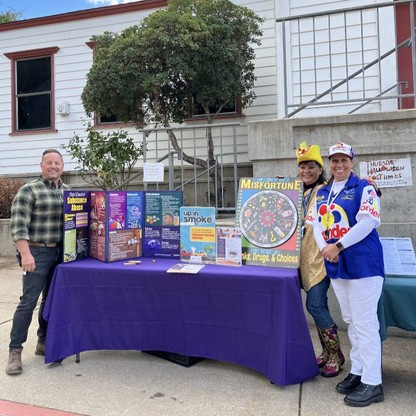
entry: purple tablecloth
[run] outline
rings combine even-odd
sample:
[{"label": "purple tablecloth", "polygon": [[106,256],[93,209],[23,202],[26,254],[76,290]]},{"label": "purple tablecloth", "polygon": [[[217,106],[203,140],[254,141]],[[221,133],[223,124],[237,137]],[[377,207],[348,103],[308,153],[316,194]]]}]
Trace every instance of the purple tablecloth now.
[{"label": "purple tablecloth", "polygon": [[44,311],[44,315],[48,322],[45,363],[51,363],[86,350],[157,350],[236,363],[258,371],[277,385],[295,384],[316,376],[318,372],[313,348],[302,305],[297,270],[249,266],[237,267],[208,265],[195,275],[165,273],[177,261],[158,259],[154,262],[143,257],[141,265],[127,266],[120,262],[106,264],[92,259],[87,259],[59,265],[56,270]]}]

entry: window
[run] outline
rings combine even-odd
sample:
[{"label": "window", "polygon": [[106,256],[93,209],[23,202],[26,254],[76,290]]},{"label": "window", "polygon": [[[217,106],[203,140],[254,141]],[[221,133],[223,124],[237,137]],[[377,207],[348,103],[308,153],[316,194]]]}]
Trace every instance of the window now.
[{"label": "window", "polygon": [[109,116],[98,116],[97,114],[95,124],[103,125],[108,124],[122,123],[118,120],[118,118],[116,114],[113,114]]},{"label": "window", "polygon": [[[241,102],[238,98],[235,101],[223,107],[217,117],[222,117],[239,116],[242,114],[241,107]],[[202,118],[206,117],[205,111],[201,104],[194,102],[193,107],[191,113],[191,118]],[[217,107],[210,107],[210,113],[212,114],[217,111]]]},{"label": "window", "polygon": [[31,131],[38,131],[53,130],[55,121],[54,114],[54,90],[53,86],[54,82],[54,54],[60,49],[56,47],[50,48],[4,54],[11,60],[12,68],[12,115],[13,119],[12,126],[12,133],[21,133]]},{"label": "window", "polygon": [[[94,115],[94,124],[101,127],[113,127],[114,124],[123,124],[123,122],[119,120],[117,115],[116,114],[112,114],[109,116],[104,116],[99,114],[95,112]],[[89,41],[91,42],[86,42],[86,45],[93,50],[93,55],[95,52],[95,48],[96,42],[94,41]]]}]

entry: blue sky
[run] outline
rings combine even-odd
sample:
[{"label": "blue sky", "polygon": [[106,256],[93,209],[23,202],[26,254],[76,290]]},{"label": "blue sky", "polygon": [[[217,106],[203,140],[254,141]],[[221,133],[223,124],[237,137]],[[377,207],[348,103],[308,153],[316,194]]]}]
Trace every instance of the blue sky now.
[{"label": "blue sky", "polygon": [[99,7],[124,3],[128,3],[135,0],[0,0],[0,12],[4,12],[10,9],[16,12],[21,12],[20,20],[46,16],[63,13]]}]

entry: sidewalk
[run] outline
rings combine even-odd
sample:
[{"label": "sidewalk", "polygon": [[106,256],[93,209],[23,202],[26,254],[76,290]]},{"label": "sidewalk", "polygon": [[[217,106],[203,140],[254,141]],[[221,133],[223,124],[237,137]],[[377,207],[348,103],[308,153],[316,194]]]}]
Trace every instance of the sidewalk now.
[{"label": "sidewalk", "polygon": [[[204,360],[187,369],[162,359],[137,351],[91,351],[81,353],[81,363],[75,363],[75,357],[69,357],[60,364],[45,365],[42,357],[36,356],[34,352],[36,341],[36,315],[33,321],[23,353],[24,373],[18,376],[7,376],[4,371],[7,364],[9,335],[12,317],[20,295],[21,275],[14,258],[0,258],[0,416],[63,416],[69,413],[92,416],[311,416],[324,414],[332,416],[357,415],[385,416],[390,415],[414,416],[416,408],[416,338],[403,331],[403,336],[390,336],[383,346],[383,369],[385,401],[365,408],[352,408],[344,404],[342,395],[335,391],[335,384],[348,374],[349,364],[348,358],[343,372],[337,378],[327,379],[319,376],[300,385],[281,387],[272,384],[262,375],[240,366],[218,361]],[[348,340],[345,332],[341,330],[340,335],[344,351],[348,354]],[[319,341],[311,327],[312,339],[317,349]]]}]

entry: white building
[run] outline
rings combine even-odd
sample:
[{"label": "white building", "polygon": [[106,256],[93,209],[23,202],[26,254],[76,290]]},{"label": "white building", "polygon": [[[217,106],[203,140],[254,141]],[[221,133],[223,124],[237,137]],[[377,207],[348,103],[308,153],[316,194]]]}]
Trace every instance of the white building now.
[{"label": "white building", "polygon": [[[39,158],[42,150],[48,147],[62,148],[74,134],[85,135],[85,124],[88,120],[84,112],[80,97],[93,56],[93,51],[88,44],[92,35],[98,35],[106,31],[118,32],[135,24],[153,11],[166,6],[165,0],[146,0],[142,1],[14,22],[0,25],[0,175],[16,175],[37,174],[39,170]],[[256,49],[256,100],[252,106],[226,121],[239,121],[243,126],[240,130],[239,150],[248,150],[246,124],[255,121],[280,119],[295,109],[297,104],[307,102],[364,64],[373,60],[395,45],[395,26],[391,7],[344,14],[295,20],[283,24],[275,20],[280,18],[366,5],[371,6],[382,2],[374,0],[235,0],[235,3],[252,9],[264,19],[262,45]],[[358,99],[363,90],[373,97],[397,82],[396,58],[371,68],[369,72],[330,94],[337,105],[310,106],[295,116],[305,117],[345,113],[362,101],[343,103],[344,100]],[[397,100],[373,100],[365,111],[382,111],[399,108]],[[40,89],[32,90],[30,78],[41,76]],[[66,170],[73,170],[75,166],[65,154]],[[24,117],[28,108],[34,117]],[[102,126],[103,129],[114,129],[114,125]]]}]

